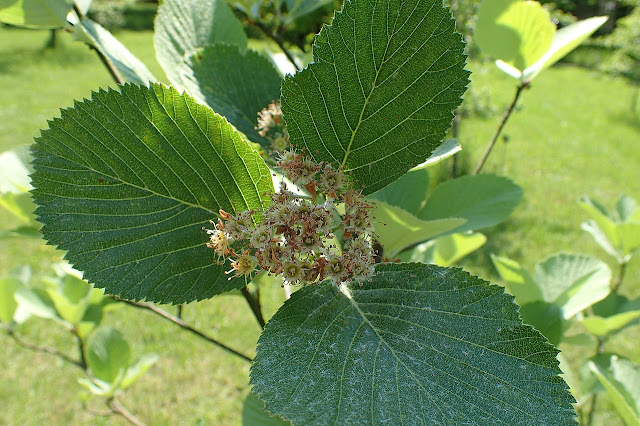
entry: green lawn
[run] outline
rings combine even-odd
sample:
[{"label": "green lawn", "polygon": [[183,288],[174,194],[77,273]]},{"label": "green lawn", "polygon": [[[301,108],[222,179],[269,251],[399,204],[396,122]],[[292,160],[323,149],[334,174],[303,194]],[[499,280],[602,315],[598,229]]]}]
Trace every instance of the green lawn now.
[{"label": "green lawn", "polygon": [[[584,193],[610,205],[624,192],[640,201],[640,181],[638,177],[640,125],[630,111],[636,91],[626,80],[571,67],[556,67],[541,74],[523,95],[520,106],[505,129],[510,142],[498,144],[484,171],[509,176],[526,190],[524,200],[509,221],[486,232],[490,242],[463,262],[465,268],[495,282],[496,278],[488,260],[490,252],[514,258],[530,269],[536,261],[558,251],[588,253],[609,261],[587,234],[578,228],[585,217],[575,201]],[[152,351],[161,355],[158,364],[120,398],[129,409],[149,424],[239,424],[242,399],[248,392],[248,364],[147,313],[126,307],[109,315],[105,322],[121,329],[132,345],[134,355]],[[31,142],[48,120],[58,115],[58,108],[72,106],[74,99],[82,99],[98,88],[114,85],[93,52],[62,34],[60,47],[50,52],[42,49],[48,34],[43,32],[0,29],[0,151]],[[0,365],[4,374],[0,384],[0,424],[83,424],[88,423],[125,424],[120,419],[95,417],[82,410],[77,396],[81,389],[76,380],[80,373],[48,356],[19,349],[10,339],[0,334],[0,343],[5,349]],[[252,352],[260,331],[242,297],[227,294],[209,301],[188,305],[185,311],[186,320],[246,353]],[[515,83],[491,65],[472,64],[472,84],[478,88],[487,84],[499,113],[490,118],[464,118],[461,129],[462,160],[470,170],[479,158],[515,88]],[[38,274],[61,254],[38,241],[26,242],[15,239],[0,241],[0,276],[27,262]],[[75,355],[69,336],[49,324],[34,319],[19,330],[31,341],[63,348]],[[145,62],[156,76],[164,75],[154,59],[151,33],[118,32],[117,37]],[[640,338],[638,326],[611,344],[640,363],[635,342]],[[640,261],[637,257],[630,263],[623,293],[640,296]],[[281,288],[264,289],[268,315],[284,300]],[[616,424],[612,411],[596,418],[596,424]],[[0,212],[0,231],[10,228],[9,215]]]}]

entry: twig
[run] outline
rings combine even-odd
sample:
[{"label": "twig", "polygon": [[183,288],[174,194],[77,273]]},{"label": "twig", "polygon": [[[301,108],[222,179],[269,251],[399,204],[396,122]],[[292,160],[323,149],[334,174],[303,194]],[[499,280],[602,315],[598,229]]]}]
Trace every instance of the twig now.
[{"label": "twig", "polygon": [[86,370],[84,362],[72,359],[72,358],[54,348],[46,346],[38,346],[24,341],[15,334],[14,330],[10,329],[7,329],[7,334],[15,341],[17,345],[25,349],[31,350],[37,352],[47,353],[55,356],[61,359],[82,369],[82,370]]},{"label": "twig", "polygon": [[256,27],[264,34],[271,39],[276,43],[287,58],[293,65],[296,69],[296,70],[300,71],[301,69],[296,62],[292,55],[284,45],[282,38],[278,34],[271,31],[263,24],[261,22],[252,20],[244,11],[237,7],[233,9],[249,24]]},{"label": "twig", "polygon": [[82,366],[86,371],[88,365],[87,360],[86,352],[85,351],[84,344],[77,330],[74,328],[72,331],[76,340],[79,353],[79,359]]},{"label": "twig", "polygon": [[179,318],[170,314],[167,312],[153,305],[148,303],[128,301],[117,297],[113,297],[114,299],[128,304],[135,307],[148,310],[168,320],[182,328],[223,349],[228,352],[233,354],[247,361],[251,362],[252,358],[237,351],[209,336],[200,330],[196,329]]},{"label": "twig", "polygon": [[251,293],[246,286],[241,289],[242,294],[250,307],[255,317],[263,330],[266,324],[262,313],[261,308],[259,297],[259,290],[260,289],[256,288],[255,296],[251,294]]},{"label": "twig", "polygon": [[[456,111],[452,124],[452,137],[460,142],[459,137],[459,132],[461,117],[460,111]],[[453,157],[451,172],[451,178],[453,179],[457,178],[459,153],[455,153]]]},{"label": "twig", "polygon": [[591,399],[591,403],[589,411],[587,415],[587,418],[585,423],[583,424],[586,426],[591,426],[592,424],[596,406],[598,399],[598,394],[594,393]]},{"label": "twig", "polygon": [[513,101],[505,112],[497,129],[489,143],[481,159],[474,170],[472,174],[477,175],[480,171],[485,163],[510,116],[514,110],[522,91],[529,86],[529,82],[525,81],[517,87],[515,95]]},{"label": "twig", "polygon": [[144,426],[144,423],[142,422],[130,412],[123,406],[118,401],[114,395],[107,400],[107,404],[112,411],[116,414],[120,415],[132,424],[136,426]]},{"label": "twig", "polygon": [[[100,50],[88,43],[86,43],[89,48],[95,52],[111,76],[116,83],[117,84],[121,85],[125,83],[125,81],[115,67],[111,62]],[[74,2],[73,7],[80,20],[84,19],[85,16]]]},{"label": "twig", "polygon": [[621,285],[626,271],[627,261],[624,261],[619,263],[618,276],[617,274],[616,280],[613,285],[612,288],[612,292],[616,294],[619,289]]}]

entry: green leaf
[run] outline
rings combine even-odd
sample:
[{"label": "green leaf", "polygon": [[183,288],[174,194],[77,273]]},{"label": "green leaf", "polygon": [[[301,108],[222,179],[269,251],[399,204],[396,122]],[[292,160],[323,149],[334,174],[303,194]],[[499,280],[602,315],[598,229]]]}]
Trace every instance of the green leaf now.
[{"label": "green leaf", "polygon": [[97,329],[91,336],[88,341],[86,350],[88,366],[91,370],[92,375],[99,380],[109,383],[114,383],[121,379],[129,365],[130,359],[130,347],[120,332],[112,327],[102,326]]},{"label": "green leaf", "polygon": [[419,169],[425,167],[430,167],[435,165],[461,151],[462,148],[457,139],[448,139],[435,149],[431,154],[427,160],[423,163],[415,167],[414,170]]},{"label": "green leaf", "polygon": [[549,49],[552,45],[555,29],[548,12],[537,1],[505,0],[484,0],[480,6],[474,33],[474,38],[483,52],[512,66],[521,72],[538,61]]},{"label": "green leaf", "polygon": [[581,321],[588,332],[597,336],[606,336],[620,331],[624,328],[633,324],[640,320],[640,299],[631,301],[626,298],[615,293],[611,293],[609,296],[593,306],[594,315],[586,317]]},{"label": "green leaf", "polygon": [[188,96],[179,94],[175,89],[153,84],[150,88],[126,85],[119,92],[113,91],[94,93],[91,100],[76,103],[75,108],[62,111],[61,118],[53,120],[34,146],[33,196],[39,206],[36,211],[46,239],[67,252],[66,258],[79,270],[84,271],[84,278],[110,293],[128,299],[180,303],[209,297],[245,285],[242,279],[228,281],[221,266],[213,263],[213,253],[205,245],[207,237],[202,227],[217,216],[219,208],[231,212],[261,209],[273,187],[269,169],[256,151],[221,117]]},{"label": "green leaf", "polygon": [[22,283],[16,278],[6,277],[0,279],[0,322],[7,324],[13,322],[18,305],[14,297],[17,290],[23,287]]},{"label": "green leaf", "polygon": [[182,62],[195,53],[197,49],[210,44],[221,43],[227,43],[236,45],[243,49],[247,47],[247,38],[239,21],[223,0],[193,0],[186,2],[179,0],[165,0],[158,9],[154,25],[154,43],[157,60],[164,70],[170,82],[179,89],[183,89],[180,71]]},{"label": "green leaf", "polygon": [[476,233],[465,234],[461,233],[442,236],[426,242],[417,246],[412,250],[404,252],[399,255],[400,260],[407,262],[418,262],[428,264],[435,264],[441,266],[451,266],[472,252],[484,245],[487,239],[483,234]]},{"label": "green leaf", "polygon": [[470,74],[463,69],[465,61],[461,36],[454,31],[454,23],[448,10],[435,0],[417,0],[410,2],[398,0],[352,0],[344,3],[342,11],[337,13],[330,25],[325,25],[317,37],[313,48],[314,62],[301,72],[285,77],[282,87],[282,109],[292,145],[299,150],[303,150],[317,162],[326,161],[341,167],[355,178],[365,195],[370,194],[392,182],[423,161],[439,146],[453,118],[453,111],[460,103]]},{"label": "green leaf", "polygon": [[516,302],[521,306],[532,302],[543,301],[543,296],[541,290],[536,284],[530,274],[517,262],[504,257],[499,257],[492,254],[491,259],[497,271],[502,279],[508,293],[512,294],[515,298]]},{"label": "green leaf", "polygon": [[30,28],[61,28],[67,25],[67,15],[71,9],[71,2],[64,0],[9,0],[0,2],[0,22],[12,25]]},{"label": "green leaf", "polygon": [[624,256],[614,247],[612,243],[595,221],[589,219],[589,221],[581,223],[581,229],[585,231],[590,234],[597,244],[607,253],[615,258],[620,263],[625,261]]},{"label": "green leaf", "polygon": [[53,302],[47,293],[47,292],[41,289],[32,289],[23,287],[17,290],[15,294],[15,299],[18,304],[19,308],[37,317],[47,319],[51,319],[70,328],[70,324],[61,318],[57,311]]},{"label": "green leaf", "polygon": [[534,64],[523,71],[523,79],[530,80],[543,70],[549,67],[565,56],[579,45],[590,36],[607,21],[608,16],[601,16],[582,20],[560,29],[554,34],[551,45],[547,52]]},{"label": "green leaf", "polygon": [[590,362],[589,366],[606,390],[610,399],[619,415],[628,426],[636,426],[640,425],[640,366],[634,364],[626,360],[619,359],[613,355],[610,360],[610,366],[600,362]]},{"label": "green leaf", "polygon": [[291,425],[291,423],[281,419],[280,417],[274,416],[267,412],[265,409],[264,403],[251,393],[249,393],[243,405],[242,418],[242,426],[278,426]]},{"label": "green leaf", "polygon": [[146,85],[157,80],[144,64],[136,57],[106,29],[90,19],[84,18],[75,26],[76,32],[76,37],[94,47],[106,56],[114,66],[126,82]]},{"label": "green leaf", "polygon": [[615,210],[614,210],[617,220],[617,222],[622,223],[631,222],[640,220],[640,218],[635,217],[637,213],[640,213],[637,202],[632,198],[626,195],[622,195],[615,205]]},{"label": "green leaf", "polygon": [[268,410],[299,424],[412,424],[574,424],[573,400],[561,378],[555,350],[536,330],[522,324],[515,305],[502,289],[460,270],[420,264],[386,264],[379,267],[371,282],[339,288],[326,283],[305,287],[294,293],[271,319],[259,340],[251,375],[254,393],[264,401]]},{"label": "green leaf", "polygon": [[426,221],[419,219],[402,209],[377,200],[372,215],[375,219],[375,227],[376,239],[384,248],[384,256],[392,259],[403,249],[412,245],[446,233],[462,225],[466,219],[458,218],[448,218]]},{"label": "green leaf", "polygon": [[416,213],[417,217],[424,220],[434,220],[455,217],[468,219],[466,223],[457,228],[452,232],[465,232],[471,230],[475,230],[495,225],[503,221],[510,215],[521,200],[523,195],[522,189],[508,178],[485,174],[473,176],[465,176],[442,183],[434,191],[426,203],[425,207]]},{"label": "green leaf", "polygon": [[427,202],[430,179],[428,168],[421,168],[412,170],[391,184],[369,196],[370,199],[374,199],[402,209],[413,215],[415,215],[423,209]]},{"label": "green leaf", "polygon": [[546,302],[553,303],[561,309],[565,319],[569,319],[579,312],[605,298],[610,293],[611,269],[603,262],[590,256],[561,253],[550,257],[544,261],[536,264],[535,269],[534,280],[541,291]]},{"label": "green leaf", "polygon": [[148,371],[150,367],[157,362],[158,358],[158,354],[146,354],[138,360],[135,363],[128,367],[126,373],[119,386],[120,389],[124,389],[130,386],[144,374]]},{"label": "green leaf", "polygon": [[89,304],[88,298],[92,289],[85,281],[75,276],[69,274],[63,277],[53,278],[45,281],[49,286],[47,292],[61,318],[74,325],[78,325],[84,317]]},{"label": "green leaf", "polygon": [[182,84],[187,92],[225,118],[252,141],[268,146],[268,142],[256,132],[258,112],[280,97],[281,78],[269,59],[251,50],[241,50],[238,46],[218,44],[197,51],[184,62],[181,67]]},{"label": "green leaf", "polygon": [[9,193],[19,194],[27,192],[31,189],[30,179],[29,175],[32,171],[29,162],[31,159],[29,153],[29,149],[27,145],[23,145],[14,149],[0,153],[0,194]]},{"label": "green leaf", "polygon": [[30,194],[26,193],[17,194],[8,192],[0,195],[0,207],[11,213],[18,222],[27,227],[34,228],[37,232],[39,226],[35,220],[35,216],[33,213],[35,206],[31,198]]},{"label": "green leaf", "polygon": [[294,21],[302,17],[311,13],[319,8],[333,3],[333,0],[286,0],[287,8],[287,12],[284,16],[284,21],[285,25],[290,25]]}]

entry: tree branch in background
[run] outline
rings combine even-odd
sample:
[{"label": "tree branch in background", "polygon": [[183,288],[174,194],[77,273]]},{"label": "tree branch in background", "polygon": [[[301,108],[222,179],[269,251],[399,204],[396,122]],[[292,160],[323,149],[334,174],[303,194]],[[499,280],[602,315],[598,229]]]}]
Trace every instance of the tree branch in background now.
[{"label": "tree branch in background", "polygon": [[237,351],[211,337],[189,325],[179,318],[170,314],[167,312],[151,304],[142,302],[135,302],[113,297],[114,299],[138,308],[148,310],[166,319],[184,329],[223,349],[228,352],[237,356],[247,361],[251,362],[252,358]]},{"label": "tree branch in background", "polygon": [[291,54],[285,46],[282,39],[278,34],[271,31],[263,24],[261,22],[252,20],[244,11],[236,7],[235,6],[234,10],[242,19],[250,25],[255,27],[259,29],[263,34],[272,40],[276,43],[292,65],[294,66],[296,70],[300,71],[301,69],[295,61],[295,60]]},{"label": "tree branch in background", "polygon": [[144,423],[142,422],[130,412],[123,406],[118,401],[114,395],[107,400],[107,404],[114,414],[120,415],[133,425],[138,426],[144,426]]},{"label": "tree branch in background", "polygon": [[86,370],[86,366],[84,365],[84,361],[75,360],[63,353],[54,348],[46,346],[38,346],[24,341],[15,334],[14,330],[7,328],[6,331],[8,336],[12,338],[16,343],[20,347],[36,352],[46,353],[57,357],[68,363],[72,364],[80,368],[84,371]]},{"label": "tree branch in background", "polygon": [[477,175],[480,171],[485,163],[493,148],[498,138],[507,122],[515,107],[523,90],[529,87],[529,82],[527,81],[521,84],[517,87],[515,95],[513,100],[511,104],[505,112],[500,123],[498,128],[494,134],[487,147],[481,159],[474,170],[472,175]]},{"label": "tree branch in background", "polygon": [[259,297],[259,289],[256,285],[256,291],[253,295],[249,290],[247,286],[241,288],[242,295],[243,295],[251,309],[255,317],[262,329],[264,329],[266,324],[262,313],[261,308]]}]

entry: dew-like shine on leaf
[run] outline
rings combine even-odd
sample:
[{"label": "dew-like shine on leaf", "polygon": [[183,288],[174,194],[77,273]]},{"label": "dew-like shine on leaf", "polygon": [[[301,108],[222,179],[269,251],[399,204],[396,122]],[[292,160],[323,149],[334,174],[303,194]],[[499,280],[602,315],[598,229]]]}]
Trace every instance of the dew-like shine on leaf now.
[{"label": "dew-like shine on leaf", "polygon": [[201,228],[222,209],[231,212],[261,208],[267,192],[273,192],[271,176],[265,163],[242,136],[223,118],[187,95],[181,95],[174,89],[155,84],[150,87],[123,85],[120,91],[102,91],[62,112],[61,118],[51,121],[34,146],[33,194],[45,238],[51,243],[68,252],[66,257],[91,282],[111,293],[125,298],[178,303],[206,298],[245,285],[243,280],[228,281],[221,266],[214,264],[211,251],[204,246],[208,238]]},{"label": "dew-like shine on leaf", "polygon": [[418,264],[388,264],[378,266],[378,273],[371,281],[342,290],[326,283],[304,288],[294,293],[267,325],[259,341],[251,376],[254,391],[266,404],[267,410],[285,417],[297,424],[396,424],[574,424],[573,400],[561,378],[555,350],[538,331],[522,323],[511,297],[504,294],[503,289],[492,285],[461,270]]},{"label": "dew-like shine on leaf", "polygon": [[451,123],[454,109],[459,105],[468,80],[461,36],[455,32],[454,23],[449,12],[439,0],[418,0],[410,2],[399,0],[353,0],[345,2],[342,11],[336,14],[330,26],[323,27],[313,46],[314,62],[303,71],[285,79],[282,89],[282,109],[293,147],[304,150],[317,161],[328,161],[349,171],[362,187],[364,194],[369,194],[385,186],[428,158],[432,151],[438,147]]}]

